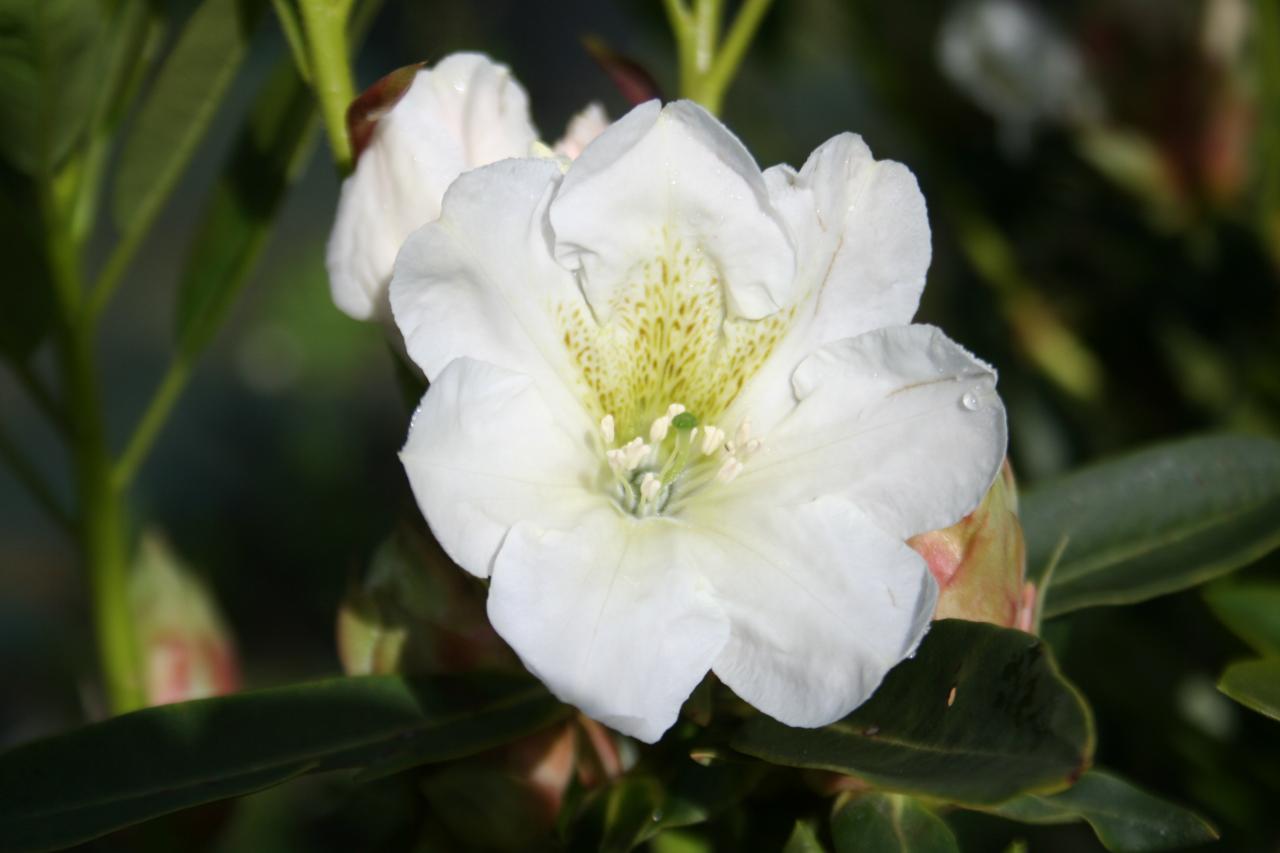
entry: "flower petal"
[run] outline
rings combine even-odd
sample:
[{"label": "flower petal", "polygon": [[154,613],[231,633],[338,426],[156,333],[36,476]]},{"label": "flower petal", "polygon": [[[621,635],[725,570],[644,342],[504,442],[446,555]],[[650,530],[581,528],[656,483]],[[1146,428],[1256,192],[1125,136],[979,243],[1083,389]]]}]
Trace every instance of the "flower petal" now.
[{"label": "flower petal", "polygon": [[[581,382],[581,373],[571,367],[556,310],[589,311],[570,274],[552,259],[545,230],[545,206],[561,176],[559,166],[551,159],[506,160],[463,174],[448,190],[440,218],[411,235],[398,256],[390,301],[409,354],[432,382],[454,358],[471,357],[534,376],[545,394],[554,395]],[[580,412],[582,407],[575,401],[563,410]],[[560,399],[551,401],[560,410]]]},{"label": "flower petal", "polygon": [[692,102],[680,101],[661,108],[656,100],[638,106],[602,132],[573,163],[549,211],[556,242],[555,253],[566,267],[581,272],[583,289],[599,320],[606,321],[612,309],[610,300],[637,266],[672,252],[677,241],[689,252],[706,253],[717,267],[734,313],[756,319],[790,303],[796,258],[788,235],[772,208],[760,170],[742,144],[710,114]]},{"label": "flower petal", "polygon": [[334,301],[340,309],[357,319],[370,319],[387,314],[386,291],[397,253],[408,234],[439,215],[441,200],[448,186],[464,170],[508,157],[525,156],[536,136],[529,114],[526,95],[507,68],[479,54],[451,54],[433,68],[419,71],[401,99],[380,119],[352,174],[344,182],[326,257]]},{"label": "flower petal", "polygon": [[558,697],[617,730],[652,744],[673,724],[684,701],[706,673],[728,637],[728,624],[707,582],[692,568],[680,526],[664,520],[623,517],[614,507],[591,510],[576,523],[557,532],[527,522],[514,526],[496,557],[488,605],[491,623],[524,662]]},{"label": "flower petal", "polygon": [[565,135],[553,145],[553,152],[572,160],[578,157],[586,147],[608,127],[609,119],[602,105],[597,102],[591,102],[581,111],[572,117],[566,128]]},{"label": "flower petal", "polygon": [[599,490],[591,487],[595,475],[593,455],[583,446],[586,439],[574,436],[553,416],[530,377],[482,362],[464,358],[455,360],[435,378],[413,418],[409,436],[400,456],[419,506],[438,541],[453,560],[473,575],[488,577],[495,553],[511,526],[524,518],[552,525],[576,518],[585,506],[603,503]]},{"label": "flower petal", "polygon": [[841,718],[869,697],[888,670],[912,652],[927,628],[936,602],[937,588],[922,558],[901,542],[882,532],[842,498],[825,498],[799,506],[780,508],[745,499],[695,509],[687,519],[697,534],[690,552],[711,583],[731,623],[730,638],[713,665],[714,673],[748,703],[790,726],[821,726]]},{"label": "flower petal", "polygon": [[1005,408],[994,390],[996,373],[932,326],[914,325],[882,329],[825,346],[805,360],[792,376],[797,407],[765,437],[764,449],[750,461],[733,488],[766,492],[779,502],[799,503],[827,495],[842,495],[896,539],[950,526],[977,507],[999,471],[1006,448]]},{"label": "flower petal", "polygon": [[790,374],[805,356],[826,344],[878,328],[908,324],[917,310],[931,256],[930,231],[925,203],[913,174],[898,162],[875,160],[860,137],[848,133],[836,136],[815,150],[798,174],[787,166],[775,166],[764,172],[771,200],[793,233],[801,266],[797,273],[797,292],[802,297],[789,331],[754,380],[739,405],[764,430],[794,406],[790,385]]}]

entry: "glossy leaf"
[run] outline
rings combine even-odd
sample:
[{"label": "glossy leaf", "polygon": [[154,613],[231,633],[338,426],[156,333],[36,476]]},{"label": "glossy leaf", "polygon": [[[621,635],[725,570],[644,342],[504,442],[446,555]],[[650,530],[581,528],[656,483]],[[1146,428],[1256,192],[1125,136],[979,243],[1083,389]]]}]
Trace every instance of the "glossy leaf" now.
[{"label": "glossy leaf", "polygon": [[1219,689],[1229,697],[1251,709],[1274,719],[1280,720],[1280,657],[1239,662],[1228,667],[1219,681]]},{"label": "glossy leaf", "polygon": [[113,212],[118,227],[126,231],[150,221],[177,182],[214,117],[247,52],[249,43],[265,9],[265,0],[202,0],[190,17],[169,54],[162,63],[154,84],[147,94],[121,152],[116,181]]},{"label": "glossy leaf", "polygon": [[1071,789],[1052,795],[1025,795],[991,809],[992,813],[1025,823],[1058,824],[1085,821],[1089,823],[1104,846],[1110,851],[1150,851],[1182,848],[1215,840],[1219,836],[1213,827],[1196,814],[1152,795],[1114,775],[1100,770],[1092,770],[1084,775]]},{"label": "glossy leaf", "polygon": [[872,793],[845,803],[832,817],[831,825],[837,853],[862,853],[867,850],[882,853],[958,853],[959,847],[950,829],[942,819],[909,797]]},{"label": "glossy leaf", "polygon": [[734,748],[773,763],[835,771],[855,776],[880,789],[964,803],[995,803],[1029,790],[1059,790],[1077,777],[1090,764],[1094,742],[1090,712],[1075,688],[1063,678],[1046,645],[1032,635],[983,623],[943,620],[935,623],[914,657],[895,666],[869,701],[838,723],[816,729],[792,729],[762,715],[747,722],[732,739]]},{"label": "glossy leaf", "polygon": [[1043,572],[1061,546],[1061,552],[1045,596],[1045,616],[1055,616],[1083,607],[1134,602],[1193,586],[1252,562],[1280,545],[1280,442],[1259,437],[1217,435],[1161,445],[1092,466],[1030,491],[1022,501],[1020,513],[1028,546],[1028,564],[1033,575]]},{"label": "glossy leaf", "polygon": [[188,258],[176,315],[176,335],[181,349],[190,357],[203,348],[215,333],[245,283],[263,248],[286,190],[294,182],[312,147],[318,125],[312,97],[287,59],[280,61],[258,98],[232,154],[230,166],[218,182]]},{"label": "glossy leaf", "polygon": [[1206,600],[1216,615],[1236,634],[1260,653],[1266,655],[1280,655],[1280,583],[1253,582],[1236,584],[1216,584],[1205,592]]},{"label": "glossy leaf", "polygon": [[105,39],[105,4],[99,0],[3,0],[0,4],[0,155],[17,170],[26,174],[52,177],[87,125],[100,78]]},{"label": "glossy leaf", "polygon": [[191,806],[259,790],[306,772],[367,766],[410,752],[417,764],[454,759],[488,749],[540,728],[559,706],[541,687],[525,677],[493,675],[410,680],[387,676],[328,680],[142,710],[14,748],[0,755],[0,834],[6,850],[45,850],[77,843],[131,824]]}]

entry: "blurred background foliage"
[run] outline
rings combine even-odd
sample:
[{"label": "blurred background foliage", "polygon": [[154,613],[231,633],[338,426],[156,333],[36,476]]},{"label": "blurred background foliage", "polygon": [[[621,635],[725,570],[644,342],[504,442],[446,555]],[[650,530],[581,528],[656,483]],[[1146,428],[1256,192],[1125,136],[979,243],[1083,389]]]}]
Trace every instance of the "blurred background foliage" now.
[{"label": "blurred background foliage", "polygon": [[[914,4],[864,0],[778,0],[725,103],[724,117],[762,163],[800,163],[812,148],[840,130],[862,133],[878,157],[901,160],[917,174],[930,206],[935,255],[921,316],[997,366],[1011,421],[1010,456],[1024,486],[1108,453],[1212,427],[1280,435],[1280,4],[1272,0],[1083,0],[1073,5],[995,0]],[[396,456],[408,416],[380,328],[352,323],[330,303],[322,253],[336,202],[338,175],[321,153],[286,199],[263,259],[139,476],[132,509],[207,580],[235,634],[244,684],[266,686],[339,670],[334,638],[336,604],[400,518],[414,515]],[[1280,726],[1225,699],[1213,686],[1224,665],[1249,653],[1193,590],[1125,609],[1091,609],[1046,623],[1045,632],[1098,716],[1098,762],[1210,818],[1224,834],[1218,850],[1280,850]],[[508,64],[529,91],[536,123],[550,139],[584,103],[597,99],[616,117],[627,105],[581,45],[590,34],[650,69],[665,93],[675,92],[673,47],[659,2],[387,1],[357,59],[358,84],[367,85],[394,67],[464,49],[482,50]],[[75,725],[96,702],[86,602],[71,544],[6,475],[0,491],[0,746]],[[242,71],[106,318],[100,342],[111,438],[118,447],[163,370],[170,347],[175,287],[202,210],[254,95],[287,49],[274,19],[265,15]],[[266,850],[429,849],[433,820],[411,782],[395,777],[354,789],[321,777],[179,816],[97,842],[95,848]],[[828,804],[798,787],[748,802],[752,814],[726,817],[707,831],[728,849],[780,847],[797,812],[821,815]],[[1097,849],[1086,827],[1031,828],[965,812],[951,819],[967,850],[996,850],[1021,837],[1036,851]],[[16,438],[69,496],[71,483],[48,427],[9,372],[0,372],[0,409]],[[194,7],[184,0],[166,4],[168,45]],[[1245,574],[1275,578],[1275,554]],[[109,232],[91,242],[91,256],[106,256]],[[36,372],[50,371],[51,353],[39,352]],[[21,270],[10,269],[3,287],[21,285]],[[24,239],[17,220],[5,240]]]}]

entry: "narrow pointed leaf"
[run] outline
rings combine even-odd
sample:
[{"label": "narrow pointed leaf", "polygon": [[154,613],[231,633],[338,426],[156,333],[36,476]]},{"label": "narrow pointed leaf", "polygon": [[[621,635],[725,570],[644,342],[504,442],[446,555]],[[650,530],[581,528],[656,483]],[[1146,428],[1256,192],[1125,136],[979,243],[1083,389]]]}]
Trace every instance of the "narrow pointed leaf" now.
[{"label": "narrow pointed leaf", "polygon": [[417,763],[451,760],[494,747],[544,726],[548,708],[557,704],[540,686],[523,677],[494,674],[409,680],[391,676],[334,679],[142,710],[14,748],[0,755],[0,835],[6,851],[45,850],[71,845],[137,822],[188,807],[259,790],[306,772],[368,766],[411,751]]},{"label": "narrow pointed leaf", "polygon": [[106,26],[106,4],[98,0],[8,0],[0,4],[0,156],[23,174],[52,177],[86,127],[100,79],[107,40],[102,36]]},{"label": "narrow pointed leaf", "polygon": [[1039,824],[1057,824],[1085,821],[1092,827],[1103,845],[1109,850],[1121,853],[1175,849],[1206,843],[1218,839],[1217,831],[1197,814],[1152,795],[1113,774],[1099,770],[1090,770],[1071,789],[1052,795],[1025,795],[990,809],[992,813],[1021,822]]},{"label": "narrow pointed leaf", "polygon": [[735,749],[776,764],[829,770],[855,776],[880,789],[962,803],[996,803],[1028,790],[1057,790],[1065,787],[1090,765],[1094,741],[1090,712],[1075,688],[1063,678],[1046,645],[1032,635],[983,623],[943,620],[935,623],[913,658],[895,666],[869,701],[838,723],[815,729],[792,729],[762,715],[749,720],[732,739]]},{"label": "narrow pointed leaf", "polygon": [[1280,720],[1280,657],[1240,662],[1228,667],[1219,682],[1219,689],[1229,697],[1251,709],[1274,719]]},{"label": "narrow pointed leaf", "polygon": [[1263,655],[1280,655],[1280,583],[1253,582],[1236,584],[1217,584],[1206,591],[1205,598],[1213,611],[1234,633]]},{"label": "narrow pointed leaf", "polygon": [[246,282],[265,244],[286,191],[294,182],[311,151],[318,126],[312,97],[289,60],[280,61],[261,93],[234,148],[228,168],[218,182],[190,252],[177,304],[176,333],[180,348],[190,357],[203,348],[211,339]]},{"label": "narrow pointed leaf", "polygon": [[190,17],[172,50],[166,57],[123,147],[117,173],[113,213],[118,227],[126,231],[150,221],[177,182],[205,134],[247,52],[249,43],[265,9],[265,0],[202,0]]},{"label": "narrow pointed leaf", "polygon": [[837,853],[860,853],[867,850],[882,853],[959,853],[959,847],[953,833],[943,820],[911,798],[897,795],[868,794],[846,803],[832,817],[831,825]]},{"label": "narrow pointed leaf", "polygon": [[1043,571],[1061,544],[1062,550],[1045,597],[1045,616],[1055,616],[1088,606],[1130,603],[1187,588],[1253,562],[1280,545],[1280,442],[1260,437],[1216,435],[1160,445],[1087,468],[1031,490],[1022,501],[1021,514],[1028,550],[1028,564],[1033,574]]},{"label": "narrow pointed leaf", "polygon": [[573,830],[570,851],[599,851],[603,853],[624,853],[638,846],[645,838],[651,825],[660,820],[665,793],[658,781],[650,777],[629,775],[621,778],[608,787],[595,793],[585,808],[583,816]]}]

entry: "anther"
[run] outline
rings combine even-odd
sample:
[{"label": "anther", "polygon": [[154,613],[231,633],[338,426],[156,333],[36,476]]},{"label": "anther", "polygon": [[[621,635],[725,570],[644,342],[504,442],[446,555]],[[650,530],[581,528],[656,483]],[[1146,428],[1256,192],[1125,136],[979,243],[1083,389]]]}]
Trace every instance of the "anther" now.
[{"label": "anther", "polygon": [[735,434],[734,443],[736,447],[745,447],[751,438],[751,422],[749,417],[743,420]]},{"label": "anther", "polygon": [[605,442],[609,444],[613,443],[615,439],[615,421],[612,414],[606,414],[600,422],[600,426]]},{"label": "anther", "polygon": [[664,415],[654,420],[651,426],[649,433],[650,440],[655,444],[663,440],[668,433],[671,421],[670,417]]},{"label": "anther", "polygon": [[716,475],[716,480],[723,483],[731,482],[740,473],[743,468],[743,464],[736,457],[730,457],[724,463]]},{"label": "anther", "polygon": [[669,419],[673,419],[677,416],[686,411],[686,409],[684,405],[677,403],[673,403],[667,408],[666,417]]},{"label": "anther", "polygon": [[724,437],[724,432],[718,428],[712,425],[706,425],[704,429],[700,448],[703,454],[712,454],[723,445]]},{"label": "anther", "polygon": [[642,500],[649,502],[653,501],[660,492],[662,484],[660,480],[651,472],[646,472],[642,478],[640,486],[640,492]]},{"label": "anther", "polygon": [[626,452],[625,461],[626,470],[634,470],[649,454],[651,449],[649,445],[645,444],[640,437],[636,437],[622,449]]}]

